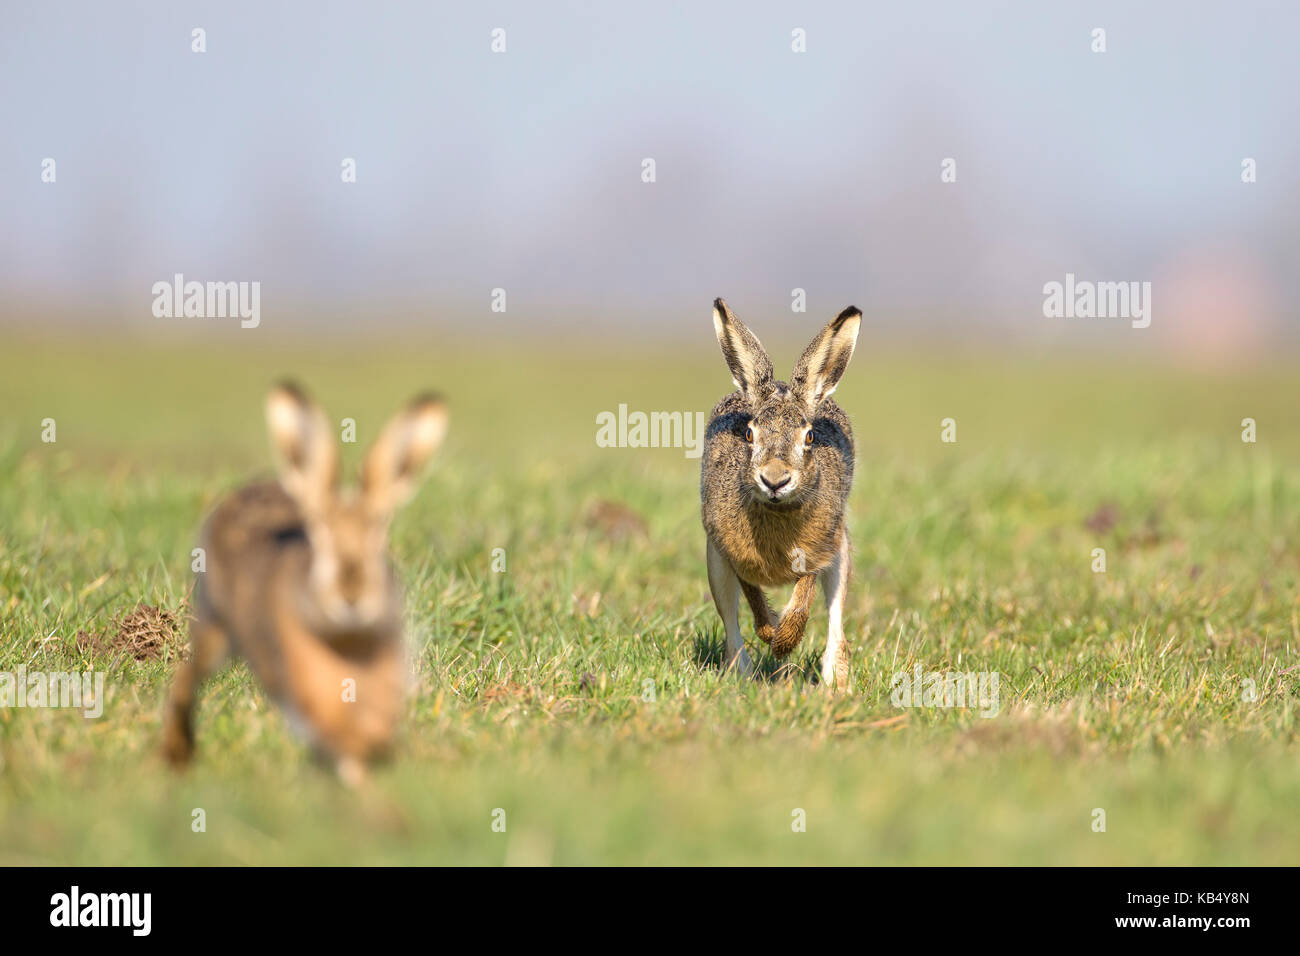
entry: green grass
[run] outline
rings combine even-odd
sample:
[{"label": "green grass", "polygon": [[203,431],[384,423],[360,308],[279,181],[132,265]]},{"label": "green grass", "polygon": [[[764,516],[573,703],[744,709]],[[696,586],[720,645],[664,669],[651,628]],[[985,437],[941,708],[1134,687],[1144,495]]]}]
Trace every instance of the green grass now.
[{"label": "green grass", "polygon": [[[577,352],[496,338],[453,342],[420,333],[393,345],[277,344],[251,332],[200,345],[0,341],[0,670],[107,670],[108,702],[98,721],[64,710],[0,709],[0,863],[1294,863],[1300,851],[1300,764],[1296,748],[1300,535],[1300,418],[1292,361],[1217,375],[1104,356],[949,354],[875,347],[868,328],[837,397],[855,421],[859,463],[851,505],[856,567],[845,619],[853,650],[853,693],[831,698],[816,681],[825,623],[820,607],[793,662],[749,683],[720,672],[721,628],[708,596],[698,509],[698,462],[677,451],[597,448],[596,413],[617,408],[706,411],[730,384],[706,325],[697,342],[670,346],[598,344]],[[159,703],[174,663],[95,658],[75,641],[141,602],[182,609],[198,522],[219,495],[269,466],[259,407],[266,385],[287,372],[304,381],[336,418],[355,418],[360,449],[404,398],[430,385],[448,393],[453,431],[423,491],[394,526],[394,554],[407,587],[415,686],[398,759],[357,792],[316,769],[242,665],[228,669],[203,692],[195,767],[176,777],[156,759]],[[1000,713],[892,706],[889,678],[919,662],[925,670],[998,671]],[[583,518],[599,500],[622,502],[646,518],[648,535],[610,541]],[[1259,443],[1240,441],[1242,418],[1258,420]],[[939,442],[944,417],[957,419],[957,444]],[[42,419],[57,420],[57,443],[40,442]],[[1106,549],[1107,573],[1092,573],[1092,549]],[[506,549],[507,572],[492,573],[492,549]],[[193,809],[206,811],[206,832],[191,831]],[[1094,808],[1106,810],[1106,832],[1093,832]],[[795,810],[806,812],[806,832],[791,831]],[[784,372],[797,352],[773,349]],[[506,832],[492,830],[495,809],[505,810]]]}]

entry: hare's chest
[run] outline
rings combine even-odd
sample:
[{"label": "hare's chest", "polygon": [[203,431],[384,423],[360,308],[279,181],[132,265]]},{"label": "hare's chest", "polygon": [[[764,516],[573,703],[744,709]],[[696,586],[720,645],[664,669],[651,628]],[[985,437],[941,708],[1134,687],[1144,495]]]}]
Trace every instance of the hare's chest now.
[{"label": "hare's chest", "polygon": [[301,628],[287,630],[283,646],[286,706],[294,716],[298,725],[313,741],[335,752],[366,759],[387,749],[394,738],[405,702],[405,678],[404,655],[398,640],[375,647],[364,654],[344,654]]},{"label": "hare's chest", "polygon": [[766,512],[755,517],[766,519],[745,521],[734,526],[734,531],[722,545],[722,549],[741,578],[749,583],[764,587],[775,587],[789,584],[808,574],[818,572],[830,564],[835,554],[834,529],[806,520],[797,511],[789,515]]}]

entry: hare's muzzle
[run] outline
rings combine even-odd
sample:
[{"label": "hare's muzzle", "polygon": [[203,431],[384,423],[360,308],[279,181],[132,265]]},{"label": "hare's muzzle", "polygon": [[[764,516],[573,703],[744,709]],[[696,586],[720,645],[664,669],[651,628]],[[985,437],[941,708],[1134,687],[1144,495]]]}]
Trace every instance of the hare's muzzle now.
[{"label": "hare's muzzle", "polygon": [[780,462],[770,462],[756,470],[755,477],[759,490],[772,501],[777,501],[787,496],[794,491],[798,484],[798,475],[785,464]]}]

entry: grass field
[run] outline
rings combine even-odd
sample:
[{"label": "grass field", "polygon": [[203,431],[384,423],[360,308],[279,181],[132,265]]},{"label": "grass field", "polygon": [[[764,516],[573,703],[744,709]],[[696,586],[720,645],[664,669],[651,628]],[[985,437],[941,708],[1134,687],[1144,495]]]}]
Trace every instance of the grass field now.
[{"label": "grass field", "polygon": [[[0,670],[107,670],[107,702],[100,720],[62,709],[0,709],[0,864],[295,863],[730,863],[1293,864],[1300,856],[1300,761],[1296,745],[1300,634],[1300,413],[1293,360],[1213,376],[1103,355],[1005,356],[873,347],[869,326],[836,397],[854,419],[859,464],[851,504],[856,568],[845,617],[853,655],[853,693],[834,698],[816,683],[825,624],[820,606],[792,663],[749,683],[718,670],[722,634],[705,582],[695,461],[678,449],[598,448],[595,415],[617,409],[706,411],[731,385],[706,322],[696,343],[563,351],[500,339],[453,344],[418,333],[401,344],[280,346],[239,334],[202,347],[5,339],[0,348]],[[219,495],[269,467],[260,403],[267,384],[288,373],[305,382],[333,415],[358,422],[350,463],[398,403],[428,385],[447,392],[453,430],[420,496],[396,521],[393,550],[407,588],[415,689],[397,761],[356,792],[316,769],[242,665],[225,670],[202,694],[197,763],[176,777],[157,758],[159,702],[182,645],[170,638],[155,661],[113,651],[113,622],[141,602],[183,615],[198,524]],[[919,663],[927,671],[998,671],[1000,712],[892,706],[890,677]],[[644,518],[645,532],[619,535],[588,517],[600,502],[616,502]],[[940,442],[940,420],[956,419],[957,443]],[[1258,443],[1240,440],[1245,417],[1257,420]],[[772,348],[783,376],[798,352]],[[1093,548],[1106,549],[1107,572],[1093,573]],[[57,442],[40,441],[45,418],[56,420]],[[505,549],[506,572],[491,570],[494,548]]]}]

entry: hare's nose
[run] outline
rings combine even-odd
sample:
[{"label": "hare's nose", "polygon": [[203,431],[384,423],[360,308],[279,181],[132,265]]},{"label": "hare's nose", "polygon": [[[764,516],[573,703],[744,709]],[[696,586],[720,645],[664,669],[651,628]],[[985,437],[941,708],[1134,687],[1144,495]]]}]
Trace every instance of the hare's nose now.
[{"label": "hare's nose", "polygon": [[339,589],[346,601],[351,604],[355,604],[359,598],[362,587],[363,579],[362,567],[358,561],[345,560],[339,569],[338,584]]},{"label": "hare's nose", "polygon": [[776,492],[790,483],[792,476],[788,471],[780,473],[773,473],[766,470],[760,471],[760,478],[765,487],[771,492]]}]

